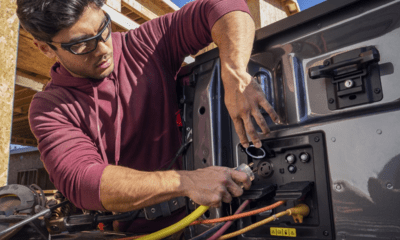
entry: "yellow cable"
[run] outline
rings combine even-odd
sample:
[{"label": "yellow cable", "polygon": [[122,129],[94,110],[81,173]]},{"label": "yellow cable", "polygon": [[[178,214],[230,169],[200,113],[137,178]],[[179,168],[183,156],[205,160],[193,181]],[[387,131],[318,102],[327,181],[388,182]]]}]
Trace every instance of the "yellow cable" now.
[{"label": "yellow cable", "polygon": [[288,210],[287,210],[274,215],[271,217],[267,218],[235,232],[221,236],[218,240],[228,239],[237,236],[254,229],[260,226],[275,220],[280,217],[287,215],[292,215],[295,220],[295,222],[299,221],[301,224],[303,217],[304,217],[308,215],[310,210],[308,206],[304,204],[300,204]]},{"label": "yellow cable", "polygon": [[170,226],[153,233],[137,239],[144,240],[155,240],[162,239],[171,235],[183,229],[189,225],[189,224],[197,219],[206,212],[209,208],[208,206],[201,206],[196,209],[196,210],[186,217],[180,221]]}]

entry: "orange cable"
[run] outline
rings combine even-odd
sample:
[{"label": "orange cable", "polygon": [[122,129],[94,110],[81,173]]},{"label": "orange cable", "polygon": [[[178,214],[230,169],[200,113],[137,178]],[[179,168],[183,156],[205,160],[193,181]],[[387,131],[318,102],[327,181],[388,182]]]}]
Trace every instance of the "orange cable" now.
[{"label": "orange cable", "polygon": [[202,220],[198,220],[191,223],[190,225],[207,224],[217,223],[222,222],[234,220],[241,218],[250,216],[267,211],[275,208],[284,204],[286,202],[284,201],[279,201],[275,203],[266,207],[251,211],[243,213],[225,217],[214,219]]}]

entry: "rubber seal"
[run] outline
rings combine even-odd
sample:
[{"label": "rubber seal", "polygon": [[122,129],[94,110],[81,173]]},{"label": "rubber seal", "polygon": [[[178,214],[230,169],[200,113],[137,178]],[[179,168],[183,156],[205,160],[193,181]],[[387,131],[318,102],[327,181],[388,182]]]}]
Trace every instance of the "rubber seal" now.
[{"label": "rubber seal", "polygon": [[257,149],[260,150],[264,153],[262,155],[258,156],[256,156],[252,154],[248,151],[248,149],[253,147],[254,149],[255,147],[254,145],[250,145],[247,149],[246,147],[246,151],[245,149],[247,155],[255,159],[261,159],[266,157],[266,151],[262,148]]}]

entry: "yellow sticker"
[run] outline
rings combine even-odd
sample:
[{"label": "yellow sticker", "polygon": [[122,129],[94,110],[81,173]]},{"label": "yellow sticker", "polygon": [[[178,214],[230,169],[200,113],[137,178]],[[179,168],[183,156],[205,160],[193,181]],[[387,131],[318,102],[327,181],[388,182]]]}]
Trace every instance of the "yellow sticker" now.
[{"label": "yellow sticker", "polygon": [[272,227],[271,226],[270,231],[271,236],[278,236],[291,237],[295,237],[297,236],[295,228],[280,228]]}]

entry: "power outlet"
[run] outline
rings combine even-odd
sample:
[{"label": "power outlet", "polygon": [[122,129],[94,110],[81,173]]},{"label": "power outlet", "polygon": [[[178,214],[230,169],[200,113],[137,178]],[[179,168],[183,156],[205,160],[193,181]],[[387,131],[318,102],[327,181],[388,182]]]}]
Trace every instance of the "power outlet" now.
[{"label": "power outlet", "polygon": [[265,161],[258,163],[258,170],[257,172],[260,177],[269,177],[273,172],[273,165],[269,162]]}]

